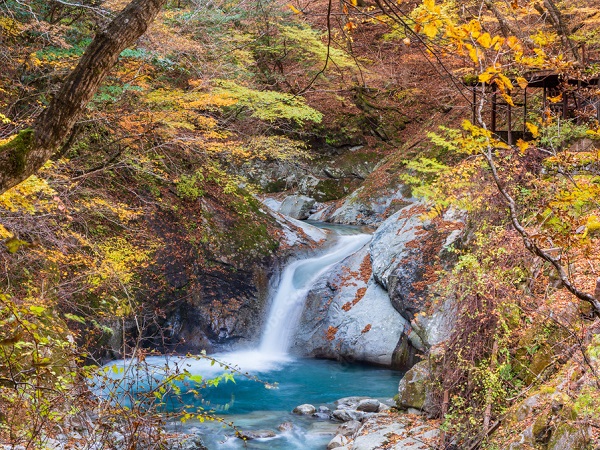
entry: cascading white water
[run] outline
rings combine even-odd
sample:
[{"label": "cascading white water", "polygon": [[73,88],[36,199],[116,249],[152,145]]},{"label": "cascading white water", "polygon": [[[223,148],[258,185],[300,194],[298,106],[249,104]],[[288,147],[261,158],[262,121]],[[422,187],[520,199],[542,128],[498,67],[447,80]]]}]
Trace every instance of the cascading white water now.
[{"label": "cascading white water", "polygon": [[363,247],[372,237],[366,234],[340,235],[335,246],[326,253],[321,255],[293,262],[285,268],[282,274],[280,283],[273,295],[270,310],[259,348],[259,352],[265,355],[280,356],[285,354],[290,346],[294,331],[302,312],[306,295],[315,282],[332,266]]},{"label": "cascading white water", "polygon": [[[335,433],[337,423],[320,421],[317,428],[303,418],[289,412],[300,403],[326,404],[334,399],[358,394],[375,397],[384,397],[398,387],[397,374],[380,369],[340,366],[328,361],[299,361],[286,354],[303,310],[306,295],[319,279],[334,265],[352,254],[369,242],[371,235],[355,234],[356,230],[335,226],[336,242],[317,256],[296,260],[284,269],[279,285],[272,292],[270,309],[260,345],[256,349],[234,351],[212,355],[216,360],[225,362],[239,372],[259,376],[261,380],[277,383],[279,389],[263,389],[251,379],[236,375],[236,383],[223,383],[201,390],[202,396],[195,390],[193,397],[186,394],[182,385],[183,399],[193,406],[211,407],[245,429],[252,430],[276,429],[284,418],[295,425],[291,431],[280,433],[274,438],[253,440],[252,448],[267,450],[312,450],[324,448]],[[155,387],[169,374],[187,372],[200,375],[205,379],[213,378],[229,370],[206,358],[170,357],[152,356],[139,363],[135,360],[115,361],[109,364],[116,370],[102,370],[99,385],[95,390],[99,396],[114,400],[114,395],[121,396],[125,405],[130,397],[126,392],[143,392]],[[193,424],[202,428],[203,439],[211,450],[226,448],[241,450],[247,445],[222,427],[221,422],[210,422],[203,424]],[[106,378],[114,378],[116,388],[104,388],[112,385]]]}]

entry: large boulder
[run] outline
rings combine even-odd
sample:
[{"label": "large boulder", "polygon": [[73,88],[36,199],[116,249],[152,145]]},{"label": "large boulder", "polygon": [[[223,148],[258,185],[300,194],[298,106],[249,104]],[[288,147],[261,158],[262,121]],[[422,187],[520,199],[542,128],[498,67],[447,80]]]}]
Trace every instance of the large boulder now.
[{"label": "large boulder", "polygon": [[388,292],[392,305],[411,325],[407,335],[407,343],[399,342],[404,345],[411,345],[406,349],[396,353],[410,360],[403,365],[410,367],[411,353],[414,349],[424,352],[448,339],[452,331],[456,316],[456,303],[452,297],[438,297],[432,288],[437,280],[438,272],[452,264],[454,255],[451,249],[462,235],[465,223],[464,212],[451,210],[443,216],[430,220],[422,219],[428,210],[424,203],[417,202],[403,208],[385,221],[374,234],[370,247],[373,270],[373,276]]},{"label": "large boulder", "polygon": [[386,291],[371,277],[371,262],[367,247],[364,248],[332,268],[327,276],[318,281],[308,294],[305,306],[293,344],[292,351],[303,356],[348,360],[362,361],[390,367],[399,341],[408,324],[392,306]]},{"label": "large boulder", "polygon": [[438,411],[433,401],[432,394],[429,366],[429,361],[421,361],[410,369],[399,382],[397,403],[398,407],[404,409],[413,408],[424,412],[433,417]]},{"label": "large boulder", "polygon": [[364,188],[359,188],[343,200],[329,205],[321,209],[309,217],[312,220],[324,221],[342,224],[363,225],[377,225],[381,223],[388,217],[402,207],[415,200],[413,198],[404,195],[404,190],[400,187],[396,188],[391,188],[378,193],[377,198],[365,198],[364,192]]},{"label": "large boulder", "polygon": [[456,301],[454,297],[450,296],[444,299],[438,298],[428,314],[415,316],[411,322],[411,331],[407,337],[413,347],[422,352],[440,344],[448,339],[452,333],[457,315],[456,305]]},{"label": "large boulder", "polygon": [[301,195],[292,195],[285,198],[279,208],[279,213],[293,218],[302,220],[308,218],[311,210],[315,203],[315,199]]},{"label": "large boulder", "polygon": [[416,203],[403,208],[384,221],[374,234],[370,246],[370,251],[374,277],[377,282],[386,289],[389,289],[389,279],[396,269],[401,269],[404,280],[396,283],[398,289],[408,291],[409,285],[421,276],[423,271],[423,262],[418,256],[418,248],[408,244],[418,240],[419,236],[426,234],[425,227],[431,223],[420,218],[426,209],[422,204]]}]

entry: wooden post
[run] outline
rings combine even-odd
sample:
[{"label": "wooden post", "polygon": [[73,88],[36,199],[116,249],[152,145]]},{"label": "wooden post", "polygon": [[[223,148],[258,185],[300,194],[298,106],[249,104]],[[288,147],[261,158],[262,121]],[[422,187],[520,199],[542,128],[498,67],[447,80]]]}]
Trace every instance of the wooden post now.
[{"label": "wooden post", "polygon": [[[596,109],[596,117],[599,122],[600,122],[600,101],[596,101],[595,105]],[[597,82],[597,86],[600,87],[600,77],[599,75]]]},{"label": "wooden post", "polygon": [[547,92],[545,84],[544,83],[543,92],[543,114],[546,110],[547,96]]},{"label": "wooden post", "polygon": [[513,144],[512,135],[512,109],[511,105],[507,101],[507,127],[508,125],[507,138],[508,144],[511,145]]},{"label": "wooden post", "polygon": [[472,123],[475,124],[476,124],[476,110],[477,94],[476,89],[477,91],[477,85],[476,83],[473,87],[473,93],[472,116]]},{"label": "wooden post", "polygon": [[525,138],[525,134],[527,130],[526,124],[527,120],[527,88],[525,88],[524,91],[524,101],[523,120],[523,138]]}]

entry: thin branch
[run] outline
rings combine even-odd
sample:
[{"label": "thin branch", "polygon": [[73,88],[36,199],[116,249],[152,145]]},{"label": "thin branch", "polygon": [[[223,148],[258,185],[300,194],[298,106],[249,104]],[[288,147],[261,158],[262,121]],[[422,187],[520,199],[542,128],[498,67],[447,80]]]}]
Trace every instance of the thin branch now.
[{"label": "thin branch", "polygon": [[504,187],[499,177],[495,163],[493,159],[493,153],[496,149],[489,145],[486,151],[482,152],[491,170],[492,176],[497,188],[507,203],[509,210],[511,221],[515,229],[521,236],[525,246],[530,252],[538,256],[552,265],[555,269],[561,281],[568,291],[581,300],[589,303],[592,307],[596,315],[600,317],[600,301],[592,295],[579,289],[573,285],[558,258],[552,256],[537,245],[534,240],[527,231],[521,224],[518,218],[515,201],[510,195]]}]

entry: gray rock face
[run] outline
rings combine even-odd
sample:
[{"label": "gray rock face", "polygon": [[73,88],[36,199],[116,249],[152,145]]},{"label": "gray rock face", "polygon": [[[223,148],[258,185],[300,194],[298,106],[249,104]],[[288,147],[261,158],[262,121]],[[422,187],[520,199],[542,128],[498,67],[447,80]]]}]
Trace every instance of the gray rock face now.
[{"label": "gray rock face", "polygon": [[454,297],[450,297],[443,300],[440,299],[433,312],[428,315],[415,317],[411,322],[412,332],[408,337],[412,345],[420,351],[424,351],[445,341],[449,338],[452,332],[456,316],[456,305]]},{"label": "gray rock face", "polygon": [[294,408],[292,412],[295,414],[304,415],[311,415],[315,413],[316,412],[316,408],[312,405],[308,404],[303,404]]},{"label": "gray rock face", "polygon": [[401,185],[398,188],[390,189],[386,192],[382,192],[378,198],[373,200],[362,200],[360,194],[364,188],[359,188],[351,194],[340,204],[336,203],[317,212],[309,217],[312,220],[328,221],[334,223],[360,225],[377,225],[384,221],[388,216],[407,204],[415,200],[414,199],[403,195]]},{"label": "gray rock face", "polygon": [[436,441],[440,431],[424,425],[419,426],[396,419],[388,418],[373,418],[366,421],[363,426],[359,429],[354,440],[351,444],[352,450],[378,450],[384,448],[392,450],[420,450],[430,447],[424,443]]},{"label": "gray rock face", "polygon": [[292,195],[285,198],[279,208],[279,212],[284,215],[297,219],[303,220],[309,217],[311,208],[315,205],[315,199],[301,195]]},{"label": "gray rock face", "polygon": [[370,275],[370,258],[366,247],[332,268],[329,276],[320,280],[309,293],[291,351],[299,355],[334,359],[362,361],[387,366],[391,366],[395,349],[400,338],[408,324],[392,306],[385,290],[378,285]]},{"label": "gray rock face", "polygon": [[369,399],[369,397],[359,396],[349,396],[351,397],[346,397],[336,400],[334,403],[337,409],[356,409],[361,400]]},{"label": "gray rock face", "polygon": [[[428,222],[423,222],[420,217],[424,210],[424,206],[418,203],[404,208],[389,217],[377,230],[374,234],[370,246],[370,250],[374,279],[387,290],[389,285],[389,278],[400,264],[406,273],[414,273],[418,268],[420,260],[411,258],[416,250],[407,244],[418,239],[419,235],[423,234],[424,226],[428,226]],[[410,277],[416,279],[416,274]],[[409,267],[404,268],[408,263]]]}]

